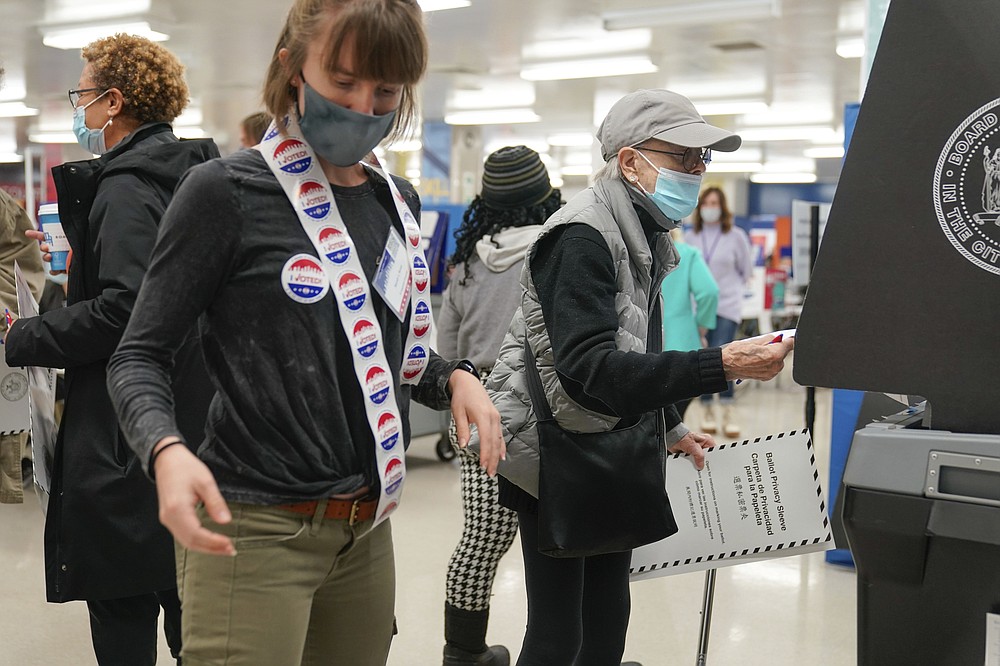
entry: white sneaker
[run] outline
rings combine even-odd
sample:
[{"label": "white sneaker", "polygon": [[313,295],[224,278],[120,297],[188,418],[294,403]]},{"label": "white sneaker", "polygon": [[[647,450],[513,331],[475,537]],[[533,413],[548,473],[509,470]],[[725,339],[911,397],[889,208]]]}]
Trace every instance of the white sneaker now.
[{"label": "white sneaker", "polygon": [[735,407],[731,404],[724,404],[722,408],[723,431],[725,436],[728,438],[735,438],[739,436],[740,432],[740,427],[737,422],[735,416]]},{"label": "white sneaker", "polygon": [[701,426],[702,431],[706,434],[716,434],[718,427],[714,409],[714,404],[710,402],[708,403],[702,403],[702,410],[703,410]]}]

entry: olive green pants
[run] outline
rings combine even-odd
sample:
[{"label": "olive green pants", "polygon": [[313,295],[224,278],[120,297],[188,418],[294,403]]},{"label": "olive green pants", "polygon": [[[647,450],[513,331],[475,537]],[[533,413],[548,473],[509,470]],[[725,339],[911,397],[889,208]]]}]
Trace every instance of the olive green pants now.
[{"label": "olive green pants", "polygon": [[206,555],[177,547],[178,590],[182,605],[182,661],[187,666],[382,666],[386,662],[393,630],[395,581],[391,528],[387,520],[372,529],[372,519],[350,526],[347,520],[324,520],[325,502],[321,502],[313,518],[272,507],[230,503],[233,519],[228,525],[216,525],[200,507],[199,516],[206,528],[234,539],[236,557]]}]

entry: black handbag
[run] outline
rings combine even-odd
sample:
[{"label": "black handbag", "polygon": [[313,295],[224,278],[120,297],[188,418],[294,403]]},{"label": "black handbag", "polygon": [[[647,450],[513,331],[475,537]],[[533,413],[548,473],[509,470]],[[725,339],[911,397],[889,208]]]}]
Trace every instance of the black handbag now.
[{"label": "black handbag", "polygon": [[598,433],[576,433],[564,431],[555,421],[545,395],[533,355],[526,340],[524,356],[526,378],[535,416],[540,459],[538,504],[539,552],[554,557],[580,557],[626,551],[661,540],[675,533],[677,529],[665,488],[665,442],[657,427],[659,412],[645,413],[635,426]]}]

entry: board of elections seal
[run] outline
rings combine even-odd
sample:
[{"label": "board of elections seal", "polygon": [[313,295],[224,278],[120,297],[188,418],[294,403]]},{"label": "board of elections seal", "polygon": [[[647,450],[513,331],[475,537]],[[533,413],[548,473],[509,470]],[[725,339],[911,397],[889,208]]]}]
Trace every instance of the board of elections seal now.
[{"label": "board of elections seal", "polygon": [[941,152],[935,171],[933,197],[936,216],[944,233],[953,246],[972,264],[995,275],[1000,275],[1000,99],[996,99],[981,107],[965,119],[953,133]]},{"label": "board of elections seal", "polygon": [[26,376],[19,372],[13,371],[4,376],[0,383],[0,394],[5,399],[11,402],[15,402],[23,398],[26,394],[28,390],[28,381]]}]

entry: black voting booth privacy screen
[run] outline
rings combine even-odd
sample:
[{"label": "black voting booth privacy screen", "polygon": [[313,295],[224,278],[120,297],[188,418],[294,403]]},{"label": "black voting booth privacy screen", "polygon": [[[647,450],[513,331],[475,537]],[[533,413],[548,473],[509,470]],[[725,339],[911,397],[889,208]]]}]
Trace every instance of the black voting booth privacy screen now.
[{"label": "black voting booth privacy screen", "polygon": [[799,384],[919,395],[929,398],[932,428],[972,433],[1000,433],[1000,172],[1000,0],[909,0],[891,5],[798,326],[794,377]]}]

